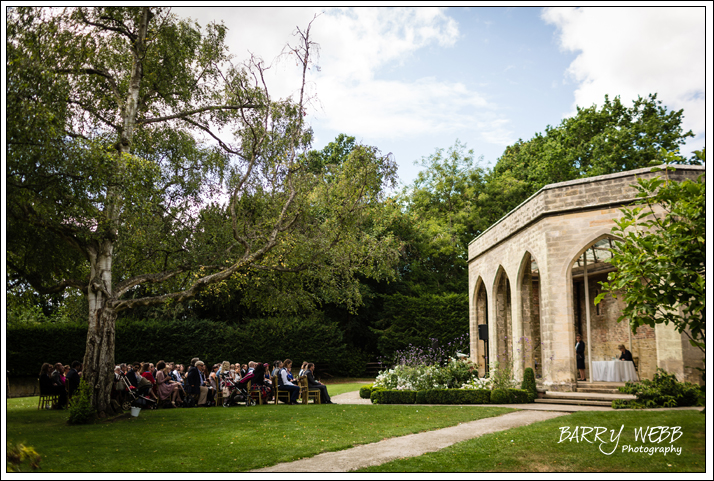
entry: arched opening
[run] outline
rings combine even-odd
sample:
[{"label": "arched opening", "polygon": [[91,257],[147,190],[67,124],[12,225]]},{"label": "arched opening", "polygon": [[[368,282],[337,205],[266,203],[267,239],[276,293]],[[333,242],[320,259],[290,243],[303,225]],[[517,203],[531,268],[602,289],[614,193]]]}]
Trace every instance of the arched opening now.
[{"label": "arched opening", "polygon": [[543,373],[542,366],[541,331],[540,320],[540,274],[537,262],[530,253],[526,251],[521,268],[522,277],[520,285],[521,293],[521,314],[523,329],[523,335],[519,348],[523,361],[524,368],[532,367],[537,378],[542,378]]},{"label": "arched opening", "polygon": [[477,360],[478,366],[479,376],[485,376],[488,371],[488,303],[487,294],[484,282],[479,277],[477,284],[474,298],[475,306],[475,321],[476,327],[475,334],[478,340],[478,349],[479,355]]},{"label": "arched opening", "polygon": [[586,378],[591,380],[590,362],[613,360],[621,355],[617,345],[623,344],[632,353],[640,378],[651,378],[657,367],[657,349],[654,329],[648,326],[640,326],[633,335],[626,321],[617,322],[625,306],[621,296],[606,295],[599,304],[594,304],[595,299],[602,291],[601,282],[606,281],[608,274],[617,269],[609,262],[612,256],[611,251],[616,238],[606,235],[588,246],[572,265],[574,321],[574,333],[581,335],[587,346],[585,357]]},{"label": "arched opening", "polygon": [[496,335],[495,344],[497,359],[499,363],[508,363],[512,361],[512,354],[513,350],[512,339],[512,323],[511,292],[510,283],[507,274],[501,266],[496,277],[495,292],[495,309]]}]

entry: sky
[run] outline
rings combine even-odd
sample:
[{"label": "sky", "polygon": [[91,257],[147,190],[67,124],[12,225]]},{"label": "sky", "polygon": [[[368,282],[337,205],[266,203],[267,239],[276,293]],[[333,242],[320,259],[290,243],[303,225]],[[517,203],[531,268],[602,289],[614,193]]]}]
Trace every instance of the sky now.
[{"label": "sky", "polygon": [[286,44],[295,42],[295,27],[305,30],[312,19],[311,36],[319,45],[318,69],[313,67],[307,76],[313,101],[307,117],[315,132],[313,148],[320,149],[342,132],[395,157],[401,184],[411,184],[421,167],[416,163],[439,148],[448,149],[457,139],[468,146],[484,168],[492,166],[508,145],[525,140],[575,114],[576,106],[602,105],[605,95],[618,96],[628,108],[637,97],[655,93],[669,110],[684,109],[683,127],[697,135],[681,149],[686,156],[705,145],[705,46],[711,44],[711,32],[706,33],[706,17],[711,21],[711,8],[694,7],[635,7],[537,8],[515,7],[413,8],[220,7],[174,8],[173,12],[203,24],[222,20],[228,28],[227,43],[238,61],[255,54],[272,63],[268,84],[274,98],[294,95],[299,87],[299,70],[293,60],[274,60]]}]

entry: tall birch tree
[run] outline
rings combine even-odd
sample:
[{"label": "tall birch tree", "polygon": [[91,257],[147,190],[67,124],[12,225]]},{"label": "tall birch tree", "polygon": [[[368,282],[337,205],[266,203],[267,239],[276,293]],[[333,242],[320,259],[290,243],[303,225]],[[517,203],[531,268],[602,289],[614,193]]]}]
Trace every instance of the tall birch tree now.
[{"label": "tall birch tree", "polygon": [[[308,169],[304,157],[312,136],[304,119],[308,100],[304,85],[316,46],[310,38],[310,28],[296,31],[297,44],[287,50],[301,68],[302,82],[295,99],[273,100],[264,78],[265,64],[257,57],[234,66],[225,43],[225,26],[212,24],[204,30],[191,21],[178,19],[166,9],[143,7],[76,8],[61,10],[22,7],[8,10],[7,67],[7,284],[10,289],[31,289],[41,294],[60,293],[73,288],[81,290],[89,299],[88,326],[83,376],[93,388],[93,403],[100,416],[111,414],[110,393],[113,378],[115,321],[119,312],[133,308],[188,300],[207,287],[251,270],[294,271],[313,268],[330,249],[349,251],[345,244],[357,241],[364,210],[396,176],[393,161],[372,148],[361,147],[336,181],[324,182],[325,173]],[[356,253],[368,257],[378,251],[389,257],[391,238],[361,239],[382,249]]]}]

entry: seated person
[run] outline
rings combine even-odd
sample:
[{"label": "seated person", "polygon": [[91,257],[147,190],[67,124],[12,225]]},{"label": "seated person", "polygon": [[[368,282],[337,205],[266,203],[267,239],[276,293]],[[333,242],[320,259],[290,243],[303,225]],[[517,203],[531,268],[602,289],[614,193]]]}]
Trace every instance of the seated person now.
[{"label": "seated person", "polygon": [[279,372],[283,365],[282,361],[278,360],[275,360],[273,364],[274,369],[272,370],[271,377],[273,377],[278,376]]},{"label": "seated person", "polygon": [[154,363],[143,363],[141,369],[141,378],[145,379],[151,383],[147,392],[146,388],[146,383],[139,380],[139,389],[144,393],[143,396],[148,396],[155,400],[159,400],[154,392],[154,388],[156,385],[156,381],[151,371]]},{"label": "seated person", "polygon": [[126,377],[132,387],[138,388],[140,373],[141,363],[137,362],[133,362],[132,366],[127,372]]},{"label": "seated person", "polygon": [[66,377],[66,382],[68,394],[69,397],[72,397],[78,388],[80,381],[80,375],[82,368],[82,364],[78,361],[75,360],[71,365],[71,368]]},{"label": "seated person", "polygon": [[166,365],[164,361],[159,361],[156,366],[157,370],[157,389],[160,399],[170,399],[171,404],[175,407],[177,399],[180,401],[181,388],[179,383],[173,380],[170,375],[170,368]]},{"label": "seated person", "polygon": [[206,385],[204,376],[201,369],[205,365],[201,360],[196,360],[194,365],[189,369],[185,382],[187,394],[197,397],[197,406],[206,406],[209,388]]},{"label": "seated person", "polygon": [[308,387],[311,388],[318,388],[320,391],[320,399],[321,403],[326,404],[334,404],[331,399],[327,391],[327,387],[323,384],[316,380],[314,376],[314,370],[315,368],[314,363],[308,363],[306,372],[305,373],[307,377]]},{"label": "seated person", "polygon": [[633,361],[633,359],[632,355],[630,351],[626,349],[624,345],[620,344],[617,348],[621,351],[621,355],[619,359],[623,361]]},{"label": "seated person", "polygon": [[52,371],[52,366],[48,363],[44,363],[41,368],[39,377],[40,389],[40,394],[44,396],[51,396],[58,395],[58,403],[52,407],[61,409],[65,407],[67,403],[67,392],[64,386],[60,383],[54,382],[51,375]]},{"label": "seated person", "polygon": [[289,404],[298,404],[297,399],[299,396],[300,388],[291,381],[292,375],[290,372],[292,366],[292,362],[290,359],[286,359],[283,364],[283,366],[280,370],[278,377],[279,390],[286,390],[290,392],[290,399]]},{"label": "seated person", "polygon": [[253,373],[253,378],[251,382],[251,389],[256,388],[254,389],[260,390],[263,402],[267,402],[271,395],[271,388],[269,384],[269,380],[266,380],[266,377],[269,373],[269,364],[256,363]]}]

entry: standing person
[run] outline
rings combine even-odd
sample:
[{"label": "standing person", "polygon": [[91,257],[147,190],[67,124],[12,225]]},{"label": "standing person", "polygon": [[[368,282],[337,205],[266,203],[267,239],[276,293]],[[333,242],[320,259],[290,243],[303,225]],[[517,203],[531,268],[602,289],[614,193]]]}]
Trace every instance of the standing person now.
[{"label": "standing person", "polygon": [[578,381],[585,381],[585,344],[582,340],[581,334],[576,336],[576,346],[575,344],[577,367],[579,372],[579,376]]},{"label": "standing person", "polygon": [[70,371],[66,377],[67,388],[69,397],[72,397],[78,388],[80,383],[80,373],[82,369],[82,364],[76,360],[72,362]]},{"label": "standing person", "polygon": [[299,386],[294,385],[291,380],[292,376],[290,372],[292,366],[292,362],[290,359],[286,359],[283,364],[283,366],[280,370],[278,378],[279,386],[280,389],[284,389],[290,391],[290,400],[289,404],[298,404],[297,399],[299,395],[300,390]]},{"label": "standing person", "polygon": [[318,381],[314,378],[314,370],[315,368],[314,363],[308,363],[305,373],[307,377],[308,387],[313,388],[318,388],[320,391],[320,397],[321,403],[328,404],[334,404],[331,399],[327,391],[327,387],[323,384]]}]

